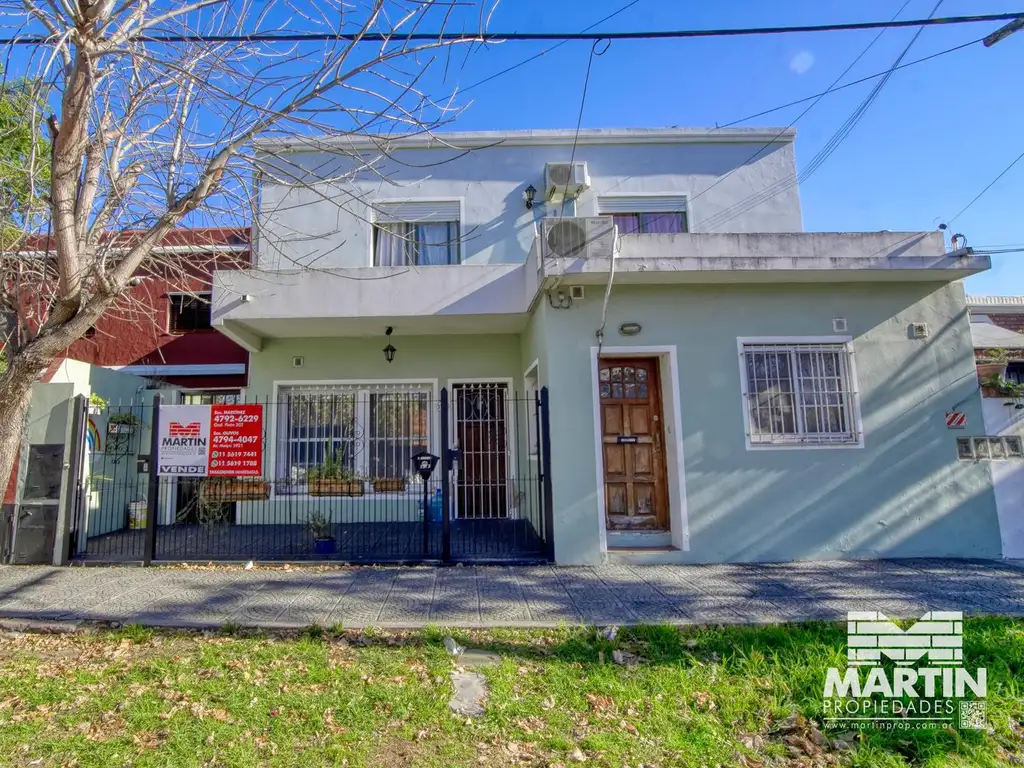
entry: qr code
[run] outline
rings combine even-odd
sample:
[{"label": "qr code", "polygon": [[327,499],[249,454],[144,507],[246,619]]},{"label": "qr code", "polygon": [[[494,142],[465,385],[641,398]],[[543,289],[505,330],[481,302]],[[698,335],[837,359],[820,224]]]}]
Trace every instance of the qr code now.
[{"label": "qr code", "polygon": [[959,704],[959,725],[960,729],[983,729],[987,727],[986,712],[986,701],[961,701]]}]

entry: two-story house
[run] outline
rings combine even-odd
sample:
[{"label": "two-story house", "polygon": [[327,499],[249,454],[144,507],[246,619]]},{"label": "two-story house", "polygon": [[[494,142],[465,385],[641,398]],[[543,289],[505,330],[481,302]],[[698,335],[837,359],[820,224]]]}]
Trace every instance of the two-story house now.
[{"label": "two-story house", "polygon": [[[767,561],[806,558],[950,556],[998,557],[1000,534],[988,469],[959,457],[946,412],[965,412],[970,431],[982,424],[962,278],[989,268],[989,258],[947,248],[939,232],[804,233],[795,178],[794,131],[774,129],[626,129],[454,133],[395,139],[268,140],[258,144],[260,216],[254,231],[254,270],[215,273],[212,325],[251,352],[248,396],[267,399],[270,430],[265,472],[274,487],[269,499],[239,504],[236,523],[292,523],[317,508],[337,524],[415,518],[420,493],[408,460],[417,451],[459,450],[450,476],[430,481],[451,486],[449,517],[468,536],[485,536],[516,521],[552,542],[557,563]],[[328,497],[320,478],[398,480],[387,493]],[[533,405],[539,388],[548,394],[543,427]],[[527,481],[539,477],[551,485],[547,501]],[[451,404],[445,424],[438,415],[442,389]],[[548,524],[531,515],[540,504]]]}]

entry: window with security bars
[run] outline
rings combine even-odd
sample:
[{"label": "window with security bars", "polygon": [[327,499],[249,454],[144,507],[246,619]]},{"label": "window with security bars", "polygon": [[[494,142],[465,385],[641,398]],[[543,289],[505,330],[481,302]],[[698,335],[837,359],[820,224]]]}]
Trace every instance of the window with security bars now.
[{"label": "window with security bars", "polygon": [[857,425],[857,398],[852,374],[849,345],[845,343],[817,343],[775,344],[744,343],[742,348],[744,377],[743,386],[750,444],[754,446],[799,445],[857,445],[860,441]]},{"label": "window with security bars", "polygon": [[428,449],[432,390],[425,385],[342,385],[319,387],[281,387],[277,408],[276,469],[278,493],[305,493],[310,475],[368,481],[401,480],[400,488],[420,481],[412,466],[411,456]]}]

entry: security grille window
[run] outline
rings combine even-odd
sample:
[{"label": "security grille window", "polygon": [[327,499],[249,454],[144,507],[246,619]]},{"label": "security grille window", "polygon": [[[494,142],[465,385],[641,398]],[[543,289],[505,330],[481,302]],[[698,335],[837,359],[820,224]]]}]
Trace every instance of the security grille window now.
[{"label": "security grille window", "polygon": [[455,201],[441,202],[424,201],[400,203],[377,203],[374,208],[376,218],[373,233],[373,262],[375,266],[434,266],[458,264],[461,260],[460,243],[459,203]]},{"label": "security grille window", "polygon": [[688,226],[686,205],[688,200],[682,196],[644,196],[624,197],[600,197],[598,203],[600,215],[611,215],[617,227],[619,235],[640,234],[676,234],[688,232]]},{"label": "security grille window", "polygon": [[742,353],[744,376],[743,394],[747,411],[749,440],[752,446],[801,445],[855,445],[859,443],[857,428],[855,384],[851,372],[849,347],[846,343],[799,344],[744,344]]},{"label": "security grille window", "polygon": [[310,476],[324,479],[405,480],[407,487],[420,481],[411,464],[411,456],[428,449],[431,395],[429,385],[339,385],[320,387],[289,387],[280,389],[276,446],[277,493],[306,493]]},{"label": "security grille window", "polygon": [[211,313],[210,302],[211,294],[204,293],[195,295],[176,294],[170,295],[170,310],[169,331],[174,332],[182,332],[211,329]]}]

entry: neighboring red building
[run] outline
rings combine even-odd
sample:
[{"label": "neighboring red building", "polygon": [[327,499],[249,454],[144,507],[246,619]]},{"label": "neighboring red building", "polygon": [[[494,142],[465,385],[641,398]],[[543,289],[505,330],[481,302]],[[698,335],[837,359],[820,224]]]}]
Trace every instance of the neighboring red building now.
[{"label": "neighboring red building", "polygon": [[[201,228],[174,230],[158,248],[175,257],[175,273],[184,271],[185,265],[194,276],[186,277],[140,273],[127,301],[108,311],[86,337],[68,347],[66,357],[173,384],[198,394],[236,394],[247,382],[248,352],[210,326],[211,273],[216,269],[231,269],[248,264],[250,259],[250,232],[248,228]],[[32,250],[47,251],[52,246],[45,236],[29,244]]]}]

